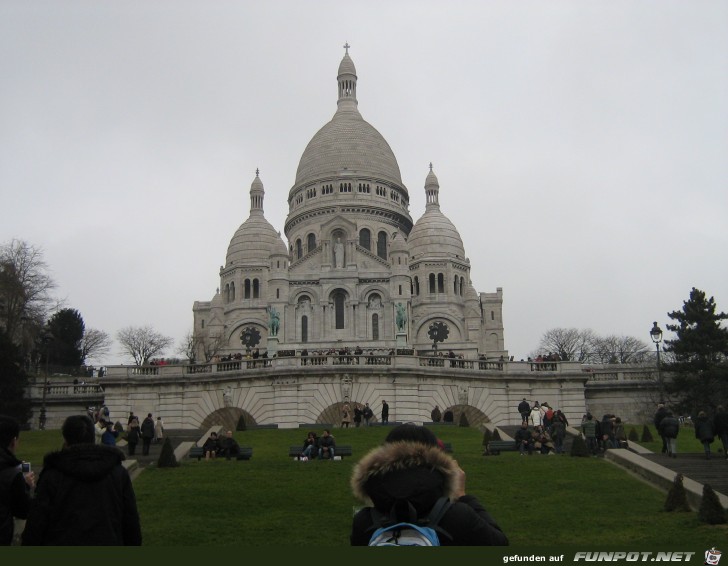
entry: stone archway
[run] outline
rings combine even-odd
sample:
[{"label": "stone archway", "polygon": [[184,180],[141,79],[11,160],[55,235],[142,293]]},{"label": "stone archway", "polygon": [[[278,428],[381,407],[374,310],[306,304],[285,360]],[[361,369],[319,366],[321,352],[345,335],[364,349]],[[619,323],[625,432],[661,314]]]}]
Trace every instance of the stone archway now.
[{"label": "stone archway", "polygon": [[491,422],[489,418],[480,410],[475,407],[465,404],[458,404],[447,407],[442,411],[443,419],[448,412],[451,412],[453,417],[452,423],[457,426],[460,424],[462,416],[464,415],[468,423],[469,427],[477,428],[484,424]]},{"label": "stone archway", "polygon": [[243,416],[246,427],[257,424],[254,418],[247,412],[237,407],[226,407],[218,409],[206,417],[203,421],[201,426],[202,430],[207,430],[213,426],[221,426],[226,430],[236,431],[241,416]]}]

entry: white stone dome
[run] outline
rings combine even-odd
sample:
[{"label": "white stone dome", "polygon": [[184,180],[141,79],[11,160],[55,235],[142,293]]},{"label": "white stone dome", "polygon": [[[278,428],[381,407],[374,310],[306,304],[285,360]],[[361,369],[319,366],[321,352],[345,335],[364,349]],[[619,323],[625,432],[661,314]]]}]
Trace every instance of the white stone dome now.
[{"label": "white stone dome", "polygon": [[296,187],[308,182],[340,175],[345,173],[382,179],[402,186],[400,170],[396,159],[389,145],[384,138],[376,129],[363,119],[358,112],[337,112],[331,121],[324,125],[313,137],[302,154],[297,170],[295,183]]},{"label": "white stone dome", "polygon": [[249,218],[238,228],[231,240],[228,249],[226,259],[226,265],[257,264],[268,261],[271,255],[287,255],[287,249],[279,233],[265,218],[263,212],[263,200],[264,190],[262,182],[257,174],[250,189],[251,201],[251,209]]},{"label": "white stone dome", "polygon": [[443,258],[458,258],[465,261],[465,252],[461,237],[454,225],[441,211],[439,205],[439,183],[430,164],[430,170],[425,183],[425,189],[427,200],[426,210],[422,217],[416,221],[408,237],[408,245],[411,259],[416,260],[424,257]]}]

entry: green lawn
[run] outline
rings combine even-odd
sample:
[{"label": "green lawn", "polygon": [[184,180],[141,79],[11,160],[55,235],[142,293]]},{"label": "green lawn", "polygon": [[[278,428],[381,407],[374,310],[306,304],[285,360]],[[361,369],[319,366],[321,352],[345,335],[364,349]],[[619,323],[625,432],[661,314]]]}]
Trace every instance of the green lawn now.
[{"label": "green lawn", "polygon": [[[184,461],[178,468],[148,468],[134,482],[140,512],[145,546],[189,545],[320,546],[324,531],[327,544],[347,545],[352,513],[358,503],[351,494],[349,480],[353,464],[369,449],[381,443],[388,429],[374,427],[367,429],[334,429],[338,444],[352,444],[355,456],[339,462],[297,462],[287,457],[288,446],[302,443],[306,430],[262,430],[235,433],[238,443],[255,447],[251,461]],[[728,537],[727,526],[707,526],[698,522],[695,513],[663,513],[665,494],[601,458],[575,458],[568,456],[543,456],[521,457],[517,452],[488,457],[482,456],[482,434],[475,429],[443,426],[432,428],[442,440],[453,444],[454,455],[467,475],[467,490],[479,498],[509,537],[512,546],[598,544],[616,548],[624,545],[657,546],[703,545],[707,549]],[[41,464],[43,452],[60,447],[60,431],[23,432],[18,456]]]}]

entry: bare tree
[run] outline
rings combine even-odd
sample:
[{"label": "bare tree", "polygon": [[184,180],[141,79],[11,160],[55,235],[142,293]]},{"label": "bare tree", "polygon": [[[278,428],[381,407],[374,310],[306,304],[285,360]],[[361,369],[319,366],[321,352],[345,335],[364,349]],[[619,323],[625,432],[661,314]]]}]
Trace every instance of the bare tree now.
[{"label": "bare tree", "polygon": [[142,327],[127,327],[118,331],[117,338],[122,347],[122,353],[127,354],[132,358],[137,366],[147,364],[152,357],[163,353],[169,346],[173,344],[173,339],[157,332],[149,325]]},{"label": "bare tree", "polygon": [[103,357],[109,355],[113,341],[109,335],[105,332],[100,330],[90,328],[86,330],[81,341],[81,349],[82,359],[84,362],[88,359],[102,360]]},{"label": "bare tree", "polygon": [[221,350],[224,345],[224,341],[222,337],[217,335],[207,336],[193,333],[193,331],[189,331],[182,340],[177,348],[176,352],[186,357],[190,363],[194,363],[200,356],[204,357],[204,362],[210,362],[215,355]]},{"label": "bare tree", "polygon": [[539,344],[539,353],[544,354],[553,353],[558,354],[561,360],[584,362],[589,361],[589,357],[596,337],[592,330],[588,329],[584,330],[573,328],[568,329],[564,328],[555,328],[545,332]]},{"label": "bare tree", "polygon": [[651,352],[649,346],[644,342],[636,338],[627,336],[610,335],[605,337],[597,337],[594,341],[593,351],[591,357],[592,361],[599,363],[617,363],[621,364],[634,363],[641,363],[650,357]]},{"label": "bare tree", "polygon": [[11,339],[16,342],[22,341],[25,325],[33,325],[37,330],[41,328],[47,319],[54,302],[51,292],[56,288],[56,284],[48,273],[48,268],[43,258],[42,249],[33,246],[22,240],[14,239],[0,247],[0,320]]}]

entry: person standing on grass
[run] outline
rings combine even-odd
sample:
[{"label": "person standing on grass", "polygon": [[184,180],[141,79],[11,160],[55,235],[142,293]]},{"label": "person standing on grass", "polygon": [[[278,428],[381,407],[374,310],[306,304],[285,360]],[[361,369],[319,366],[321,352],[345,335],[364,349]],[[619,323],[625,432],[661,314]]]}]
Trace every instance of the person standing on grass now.
[{"label": "person standing on grass", "polygon": [[35,486],[35,477],[33,472],[23,473],[20,460],[15,456],[20,434],[20,427],[18,421],[10,416],[0,415],[0,546],[8,546],[12,544],[14,535],[14,518],[26,519],[30,507],[32,490]]},{"label": "person standing on grass", "polygon": [[362,415],[365,421],[367,428],[370,424],[370,420],[373,416],[373,412],[371,408],[369,407],[369,403],[366,403],[364,408],[362,412]]},{"label": "person standing on grass", "polygon": [[382,423],[388,423],[389,407],[388,403],[384,400],[383,399],[381,415]]},{"label": "person standing on grass", "polygon": [[350,408],[348,404],[344,404],[342,411],[341,428],[348,428],[351,421],[351,412]]},{"label": "person standing on grass", "polygon": [[29,546],[127,546],[142,545],[142,536],[135,495],[130,476],[122,464],[125,457],[116,447],[94,444],[94,423],[86,414],[67,417],[62,428],[64,442],[62,450],[47,454],[44,459],[35,494],[22,536],[22,544]]},{"label": "person standing on grass", "polygon": [[359,428],[361,424],[363,412],[361,408],[358,404],[355,404],[354,409],[354,423],[356,428]]}]

